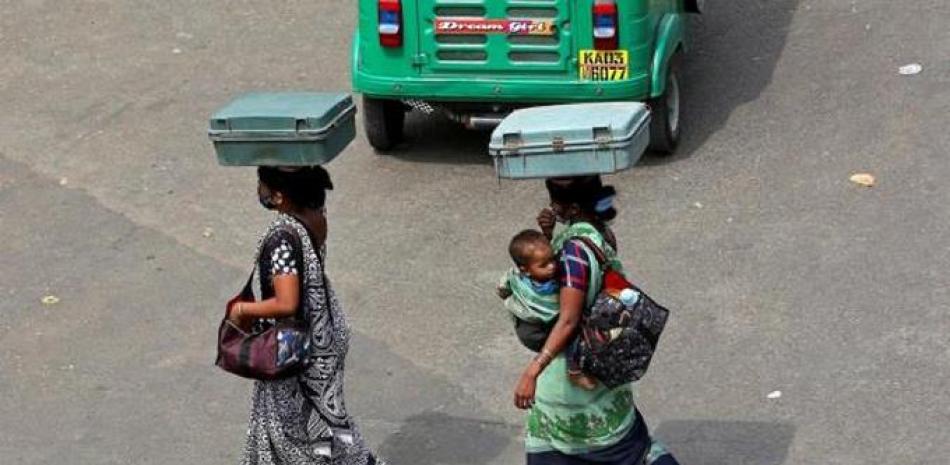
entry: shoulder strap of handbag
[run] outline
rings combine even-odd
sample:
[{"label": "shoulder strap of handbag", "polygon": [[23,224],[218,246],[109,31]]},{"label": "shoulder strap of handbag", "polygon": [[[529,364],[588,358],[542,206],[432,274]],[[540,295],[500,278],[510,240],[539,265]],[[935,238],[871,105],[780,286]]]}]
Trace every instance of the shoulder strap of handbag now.
[{"label": "shoulder strap of handbag", "polygon": [[590,238],[581,236],[576,236],[572,238],[578,240],[582,243],[594,254],[595,258],[604,270],[610,266],[608,262],[605,254],[602,249],[595,244]]},{"label": "shoulder strap of handbag", "polygon": [[240,296],[243,301],[252,301],[256,300],[254,295],[253,288],[253,280],[257,266],[254,265],[251,271],[247,281],[241,292]]},{"label": "shoulder strap of handbag", "polygon": [[253,280],[255,275],[258,270],[258,267],[263,247],[263,240],[258,246],[254,258],[252,267],[245,285],[242,290],[240,296],[242,300],[250,302],[257,301],[253,289]]},{"label": "shoulder strap of handbag", "polygon": [[[594,256],[600,266],[600,273],[602,278],[609,269],[610,266],[602,249],[595,244],[590,238],[581,236],[575,236],[570,239],[576,239],[586,246]],[[589,300],[585,300],[584,313],[585,317],[583,321],[587,321],[587,316],[589,316],[591,301]],[[600,292],[604,284],[601,278],[600,289],[594,289],[588,287],[588,292],[593,292],[595,296]],[[592,279],[588,286],[594,285]],[[590,300],[590,294],[585,298]]]}]

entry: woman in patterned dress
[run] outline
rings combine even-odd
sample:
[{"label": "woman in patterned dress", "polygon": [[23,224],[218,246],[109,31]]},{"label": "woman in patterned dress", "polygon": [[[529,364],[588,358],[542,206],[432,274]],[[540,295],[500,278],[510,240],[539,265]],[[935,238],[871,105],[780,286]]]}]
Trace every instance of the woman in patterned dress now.
[{"label": "woman in patterned dress", "polygon": [[[581,389],[569,380],[563,352],[576,333],[583,311],[592,304],[601,285],[602,275],[595,255],[579,237],[587,239],[604,251],[613,268],[622,270],[615,237],[608,224],[617,214],[613,206],[614,188],[604,185],[598,176],[546,180],[551,203],[538,217],[538,223],[559,256],[559,272],[561,284],[559,316],[539,353],[525,369],[515,389],[514,400],[516,407],[528,410],[525,442],[528,465],[677,465],[676,461],[659,442],[652,440],[642,417],[635,406],[635,385],[625,385],[611,390],[601,385],[592,390]],[[555,236],[554,231],[556,222],[564,223],[565,227]]]},{"label": "woman in patterned dress", "polygon": [[369,450],[345,407],[343,395],[344,362],[349,342],[349,330],[340,305],[324,272],[327,225],[324,205],[327,191],[333,188],[329,175],[322,167],[282,168],[261,167],[258,171],[259,181],[258,191],[261,205],[279,214],[260,241],[258,262],[261,301],[235,303],[229,310],[229,318],[241,325],[266,325],[274,319],[289,317],[301,312],[309,323],[311,332],[309,367],[298,375],[275,381],[255,381],[249,425],[242,465],[372,465],[379,463]]}]

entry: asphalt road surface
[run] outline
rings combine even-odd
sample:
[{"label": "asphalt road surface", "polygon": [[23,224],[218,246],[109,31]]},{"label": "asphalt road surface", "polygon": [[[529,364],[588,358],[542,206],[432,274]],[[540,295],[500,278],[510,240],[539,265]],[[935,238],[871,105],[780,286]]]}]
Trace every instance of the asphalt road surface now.
[{"label": "asphalt road surface", "polygon": [[[608,179],[621,193],[617,234],[635,278],[675,312],[651,371],[640,387],[640,405],[654,430],[686,464],[945,464],[950,458],[950,279],[950,130],[950,4],[943,0],[733,0],[709,3],[710,13],[693,21],[694,45],[685,63],[685,141],[677,157],[646,159],[635,169]],[[224,300],[237,290],[251,263],[256,239],[270,218],[257,204],[253,170],[218,167],[205,134],[208,114],[239,92],[260,89],[349,90],[349,42],[355,21],[355,2],[325,0],[192,2],[0,0],[0,464],[234,464],[243,445],[251,384],[212,368],[215,332]],[[330,271],[356,332],[347,375],[347,403],[375,448],[395,464],[521,464],[521,413],[512,407],[512,387],[529,354],[519,347],[491,289],[508,264],[505,246],[512,233],[529,226],[546,199],[540,182],[498,182],[486,152],[487,134],[466,132],[449,123],[413,119],[409,132],[413,147],[376,157],[361,137],[329,168],[337,185],[330,198]],[[875,174],[878,185],[865,189],[848,181],[856,171]],[[913,62],[924,66],[918,75],[901,76],[897,69]]]}]

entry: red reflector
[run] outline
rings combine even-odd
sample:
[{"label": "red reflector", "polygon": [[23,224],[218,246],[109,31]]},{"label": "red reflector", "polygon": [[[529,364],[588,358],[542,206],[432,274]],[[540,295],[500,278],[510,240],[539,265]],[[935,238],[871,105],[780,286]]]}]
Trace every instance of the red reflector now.
[{"label": "red reflector", "polygon": [[403,32],[401,0],[379,0],[378,4],[379,10],[378,19],[379,23],[378,28],[380,44],[384,47],[398,47],[402,46],[403,40]]},{"label": "red reflector", "polygon": [[595,15],[611,15],[616,16],[617,12],[617,8],[616,3],[611,2],[607,3],[596,3],[593,7],[593,11]]},{"label": "red reflector", "polygon": [[617,50],[619,47],[619,42],[616,36],[608,39],[594,39],[594,48],[597,50]]},{"label": "red reflector", "polygon": [[383,9],[391,11],[401,11],[401,0],[379,0],[379,6],[381,10]]},{"label": "red reflector", "polygon": [[619,30],[618,11],[617,6],[614,0],[595,0],[592,10],[592,22],[593,30],[594,48],[600,50],[614,50],[619,48]]},{"label": "red reflector", "polygon": [[401,34],[391,35],[386,35],[380,34],[380,44],[384,47],[400,47],[402,44],[402,38]]}]

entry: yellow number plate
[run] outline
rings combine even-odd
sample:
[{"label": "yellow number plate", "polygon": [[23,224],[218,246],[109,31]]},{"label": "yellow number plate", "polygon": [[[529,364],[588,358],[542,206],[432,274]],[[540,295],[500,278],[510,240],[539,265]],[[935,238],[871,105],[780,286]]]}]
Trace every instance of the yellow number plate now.
[{"label": "yellow number plate", "polygon": [[581,80],[596,81],[619,81],[629,79],[629,70],[628,51],[624,50],[582,50],[579,54],[579,74]]}]

